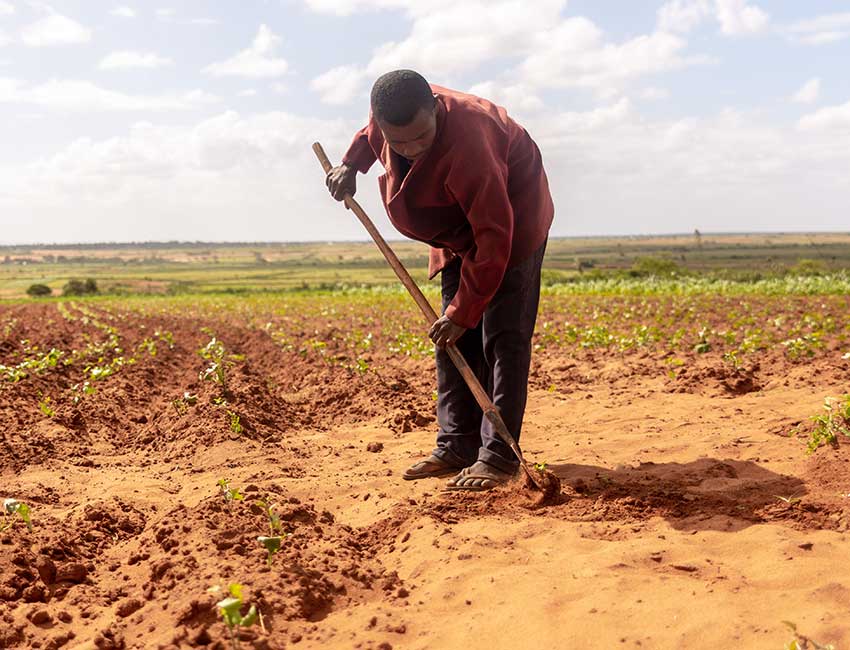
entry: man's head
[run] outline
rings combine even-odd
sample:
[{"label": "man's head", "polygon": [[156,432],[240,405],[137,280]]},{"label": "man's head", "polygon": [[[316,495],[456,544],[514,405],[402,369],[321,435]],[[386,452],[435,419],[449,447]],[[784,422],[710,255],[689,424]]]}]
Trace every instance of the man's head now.
[{"label": "man's head", "polygon": [[412,70],[397,70],[382,75],[374,84],[371,93],[371,106],[373,115],[382,131],[387,142],[394,152],[411,160],[421,157],[432,146],[436,133],[436,100],[428,83],[422,76]]}]

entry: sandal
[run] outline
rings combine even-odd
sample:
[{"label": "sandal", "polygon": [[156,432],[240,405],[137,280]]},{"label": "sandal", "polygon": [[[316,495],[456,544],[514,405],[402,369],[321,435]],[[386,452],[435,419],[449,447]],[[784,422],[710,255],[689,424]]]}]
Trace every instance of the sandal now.
[{"label": "sandal", "polygon": [[429,457],[415,463],[406,470],[402,478],[405,480],[416,480],[426,478],[437,478],[446,476],[456,474],[459,468],[450,464],[438,457],[432,455]]},{"label": "sandal", "polygon": [[445,487],[445,491],[485,491],[507,483],[513,478],[513,474],[502,471],[482,461],[478,461],[471,466],[463,469],[457,475],[450,479]]}]

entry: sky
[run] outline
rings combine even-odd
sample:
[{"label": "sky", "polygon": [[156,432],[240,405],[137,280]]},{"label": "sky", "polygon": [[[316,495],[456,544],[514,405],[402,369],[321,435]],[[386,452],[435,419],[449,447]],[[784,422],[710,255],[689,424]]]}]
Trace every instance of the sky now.
[{"label": "sky", "polygon": [[[320,140],[333,162],[339,160],[356,130],[366,123],[370,85],[383,71],[414,68],[433,83],[483,96],[505,107],[540,146],[556,206],[554,236],[763,231],[849,231],[850,215],[850,1],[820,0],[317,0],[54,1],[0,0],[0,244],[126,241],[319,241],[367,239],[360,223],[327,195],[323,172],[309,146]],[[377,196],[378,164],[358,181],[357,198],[387,238],[398,239]]]}]

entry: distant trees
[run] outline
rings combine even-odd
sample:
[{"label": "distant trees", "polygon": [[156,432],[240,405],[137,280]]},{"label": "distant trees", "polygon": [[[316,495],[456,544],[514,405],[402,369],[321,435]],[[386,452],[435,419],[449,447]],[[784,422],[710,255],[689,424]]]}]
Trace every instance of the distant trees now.
[{"label": "distant trees", "polygon": [[96,281],[93,279],[89,278],[85,280],[73,279],[64,285],[63,290],[63,296],[79,296],[96,294],[99,292]]},{"label": "distant trees", "polygon": [[52,291],[50,287],[46,285],[42,284],[32,284],[27,290],[27,294],[32,297],[42,297],[51,295]]}]

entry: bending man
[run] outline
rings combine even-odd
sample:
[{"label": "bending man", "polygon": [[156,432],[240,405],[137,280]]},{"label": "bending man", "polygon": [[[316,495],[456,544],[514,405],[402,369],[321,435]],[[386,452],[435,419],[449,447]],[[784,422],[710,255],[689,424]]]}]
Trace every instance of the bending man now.
[{"label": "bending man", "polygon": [[507,481],[517,472],[518,462],[510,448],[498,438],[444,348],[455,343],[497,406],[509,431],[518,442],[526,403],[532,336],[538,308],[541,266],[554,209],[539,149],[528,133],[498,106],[482,98],[431,85],[417,72],[401,69],[381,76],[372,87],[370,123],[356,134],[343,159],[327,176],[328,187],[337,201],[356,191],[356,172],[366,173],[377,159],[387,172],[379,178],[380,193],[391,222],[403,235],[431,245],[429,278],[441,273],[443,315],[431,326],[429,335],[436,345],[438,437],[433,455],[412,465],[403,476],[409,480],[453,475],[447,489],[485,490]]}]

